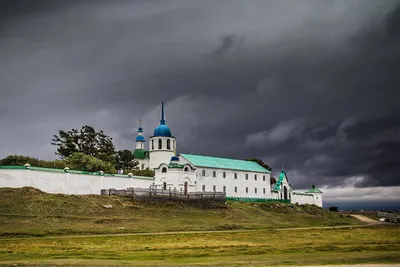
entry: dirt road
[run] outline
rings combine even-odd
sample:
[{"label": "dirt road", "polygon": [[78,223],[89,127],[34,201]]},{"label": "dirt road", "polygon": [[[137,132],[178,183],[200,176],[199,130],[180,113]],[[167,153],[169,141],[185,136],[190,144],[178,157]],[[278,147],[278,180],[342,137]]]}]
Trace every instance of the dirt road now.
[{"label": "dirt road", "polygon": [[355,265],[328,265],[310,266],[302,266],[305,267],[400,267],[400,264],[357,264]]},{"label": "dirt road", "polygon": [[384,222],[380,222],[369,218],[363,215],[350,215],[357,219],[363,222],[370,224],[381,224]]}]

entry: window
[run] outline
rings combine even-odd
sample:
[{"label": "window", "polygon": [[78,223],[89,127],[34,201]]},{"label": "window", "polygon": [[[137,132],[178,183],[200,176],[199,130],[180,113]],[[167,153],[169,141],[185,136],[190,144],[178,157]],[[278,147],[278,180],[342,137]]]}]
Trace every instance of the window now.
[{"label": "window", "polygon": [[257,188],[255,188],[255,194],[257,194]]},{"label": "window", "polygon": [[263,181],[265,181],[265,175],[263,175]]},{"label": "window", "polygon": [[234,173],[234,179],[237,179],[237,173]]},{"label": "window", "polygon": [[154,139],[152,139],[152,150],[154,150]]},{"label": "window", "polygon": [[202,191],[205,191],[205,185],[202,185]]},{"label": "window", "polygon": [[226,178],[226,172],[223,172],[223,178]]},{"label": "window", "polygon": [[226,193],[226,186],[223,186],[223,192]]},{"label": "window", "polygon": [[257,180],[257,175],[255,173],[254,178],[254,180]]},{"label": "window", "polygon": [[213,191],[216,192],[216,185],[213,185]]},{"label": "window", "polygon": [[205,174],[205,170],[202,170],[202,176],[203,176],[207,175]]},{"label": "window", "polygon": [[143,162],[141,165],[141,169],[144,170],[145,168],[145,166]]},{"label": "window", "polygon": [[213,177],[216,177],[216,171],[213,171]]},{"label": "window", "polygon": [[162,169],[162,173],[166,173],[167,172],[167,168],[165,167],[163,168]]},{"label": "window", "polygon": [[247,181],[248,179],[248,174],[245,175],[246,179]]},{"label": "window", "polygon": [[162,140],[160,139],[158,139],[158,149],[162,149]]},{"label": "window", "polygon": [[163,182],[163,190],[166,190],[167,188],[167,183],[165,182]]},{"label": "window", "polygon": [[188,172],[189,170],[188,166],[187,168],[186,166],[184,169],[185,172]]},{"label": "window", "polygon": [[167,139],[167,149],[170,149],[171,145],[170,147],[170,139]]},{"label": "window", "polygon": [[266,189],[264,187],[263,189],[263,194],[267,193],[266,192]]},{"label": "window", "polygon": [[235,185],[234,192],[237,193],[237,187]]},{"label": "window", "polygon": [[246,193],[248,193],[248,187],[246,187]]}]

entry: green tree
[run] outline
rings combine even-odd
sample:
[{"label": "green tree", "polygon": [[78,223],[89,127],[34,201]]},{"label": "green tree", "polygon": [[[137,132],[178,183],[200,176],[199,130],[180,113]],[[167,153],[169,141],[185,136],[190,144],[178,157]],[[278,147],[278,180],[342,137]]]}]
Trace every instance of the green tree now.
[{"label": "green tree", "polygon": [[275,179],[272,175],[270,178],[270,183],[271,185],[276,184],[277,180],[276,182],[276,177]]},{"label": "green tree", "polygon": [[81,152],[76,152],[74,153],[73,153],[65,160],[66,164],[70,169],[75,170],[84,171],[95,172],[102,171],[106,173],[116,173],[114,166],[111,162],[107,162]]},{"label": "green tree", "polygon": [[119,150],[116,157],[116,166],[119,171],[119,169],[126,170],[136,170],[137,168],[138,162],[132,154],[133,153],[129,150]]},{"label": "green tree", "polygon": [[106,135],[105,135],[103,131],[96,132],[94,128],[91,126],[84,125],[80,130],[74,129],[67,131],[59,130],[59,135],[54,135],[53,139],[51,144],[57,146],[57,150],[56,155],[59,155],[63,159],[67,158],[74,153],[78,152],[95,157],[106,162],[115,163],[115,147],[112,141],[112,138]]}]

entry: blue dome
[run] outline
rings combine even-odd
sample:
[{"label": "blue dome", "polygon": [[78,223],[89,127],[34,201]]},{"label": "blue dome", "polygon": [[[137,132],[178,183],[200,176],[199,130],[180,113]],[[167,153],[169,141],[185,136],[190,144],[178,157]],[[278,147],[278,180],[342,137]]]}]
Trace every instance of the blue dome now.
[{"label": "blue dome", "polygon": [[155,128],[154,131],[154,136],[171,137],[171,131],[168,126],[164,124],[161,124]]},{"label": "blue dome", "polygon": [[135,140],[136,141],[143,141],[144,143],[145,140],[143,136],[139,135],[138,135]]},{"label": "blue dome", "polygon": [[173,156],[172,158],[171,156],[171,162],[175,161],[179,161],[179,158],[177,156]]}]

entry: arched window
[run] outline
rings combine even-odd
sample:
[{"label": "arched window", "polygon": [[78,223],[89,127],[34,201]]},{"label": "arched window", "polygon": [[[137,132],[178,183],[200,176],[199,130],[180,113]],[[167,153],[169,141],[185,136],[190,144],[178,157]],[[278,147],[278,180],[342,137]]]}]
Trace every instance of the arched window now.
[{"label": "arched window", "polygon": [[202,170],[202,176],[203,176],[207,175],[205,174],[205,170]]},{"label": "arched window", "polygon": [[142,165],[141,169],[144,170],[145,168],[144,163],[142,163],[141,167]]},{"label": "arched window", "polygon": [[154,139],[152,139],[152,150],[154,150]]},{"label": "arched window", "polygon": [[162,149],[162,140],[160,139],[158,139],[158,149]]},{"label": "arched window", "polygon": [[171,149],[170,143],[170,139],[167,139],[167,149]]},{"label": "arched window", "polygon": [[167,183],[165,182],[163,182],[163,190],[167,190]]},{"label": "arched window", "polygon": [[188,166],[187,168],[186,166],[184,169],[185,172],[188,172],[189,170]]},{"label": "arched window", "polygon": [[162,169],[162,173],[166,173],[167,172],[167,168],[165,167],[163,168]]}]

